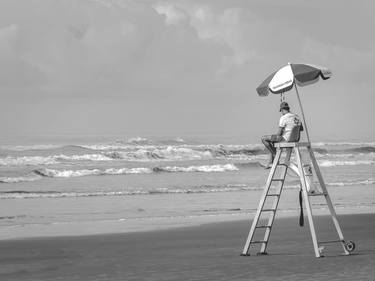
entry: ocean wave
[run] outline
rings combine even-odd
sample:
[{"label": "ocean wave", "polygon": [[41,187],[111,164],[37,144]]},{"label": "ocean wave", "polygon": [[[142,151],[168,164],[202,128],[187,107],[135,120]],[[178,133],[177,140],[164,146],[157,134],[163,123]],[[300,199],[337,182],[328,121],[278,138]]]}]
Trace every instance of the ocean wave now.
[{"label": "ocean wave", "polygon": [[[21,190],[9,191],[4,191],[0,192],[0,199],[21,199],[44,198],[82,197],[92,197],[115,196],[149,195],[176,194],[191,194],[206,193],[229,192],[252,191],[260,191],[264,189],[264,185],[258,186],[251,186],[244,184],[228,184],[223,186],[205,185],[188,188],[159,188],[148,190],[131,190],[109,191],[76,192],[41,191],[25,191]],[[329,186],[335,186],[340,187],[344,186],[367,185],[375,184],[375,179],[365,179],[367,180],[362,180],[342,182],[331,182],[325,183]],[[285,189],[298,189],[300,188],[299,184],[289,184],[283,187]]]},{"label": "ocean wave", "polygon": [[102,169],[92,169],[70,170],[41,169],[34,170],[34,173],[40,176],[49,177],[63,177],[67,178],[72,177],[91,176],[104,175],[115,175],[138,174],[145,174],[163,172],[217,172],[236,171],[239,169],[232,164],[226,164],[222,165],[214,165],[192,166],[185,167],[171,166],[161,167],[147,168],[143,167],[137,168],[109,168],[101,170]]},{"label": "ocean wave", "polygon": [[17,177],[0,177],[0,183],[13,183],[26,182],[30,182],[39,180],[43,177],[42,176],[35,173],[31,173],[31,174],[23,176]]},{"label": "ocean wave", "polygon": [[104,170],[96,169],[92,169],[70,170],[66,170],[44,169],[40,169],[33,171],[38,175],[46,177],[61,177],[65,178],[76,177],[88,176],[107,175],[114,175],[137,174],[144,174],[154,172],[148,168],[109,168]]},{"label": "ocean wave", "polygon": [[59,155],[51,156],[58,161],[60,160],[71,161],[71,160],[76,161],[110,161],[114,159],[112,158],[102,154],[85,154],[83,155],[69,155],[71,156],[65,155]]},{"label": "ocean wave", "polygon": [[133,137],[135,138],[131,138],[127,140],[127,143],[132,144],[147,144],[151,142],[146,138],[140,137]]},{"label": "ocean wave", "polygon": [[[63,163],[66,161],[110,161],[117,160],[141,162],[162,161],[182,161],[220,159],[250,161],[259,160],[267,157],[267,153],[262,145],[258,144],[254,145],[250,144],[238,145],[223,145],[219,144],[205,145],[177,144],[173,145],[147,144],[139,144],[140,142],[145,143],[145,139],[136,138],[133,144],[119,142],[110,144],[72,145],[68,145],[42,152],[44,156],[35,155],[37,152],[28,152],[29,156],[15,155],[11,153],[7,156],[0,159],[0,166],[35,165],[45,165]],[[375,154],[375,147],[367,146],[354,147],[335,149],[329,149],[325,147],[318,147],[313,149],[319,158],[327,158],[333,161],[339,157],[345,160],[353,160],[352,157],[361,158],[368,158]],[[370,159],[355,159],[359,161],[367,161]],[[340,164],[331,164],[333,166]],[[326,163],[322,165],[330,165]]]},{"label": "ocean wave", "polygon": [[165,166],[150,168],[145,167],[131,168],[125,168],[87,169],[72,170],[66,169],[62,170],[46,168],[42,168],[36,169],[31,173],[24,176],[14,177],[0,177],[0,183],[14,183],[32,181],[40,180],[44,177],[55,178],[67,178],[89,176],[121,175],[134,174],[146,174],[166,172],[170,173],[175,172],[200,172],[204,173],[217,172],[238,171],[240,169],[232,164],[219,164],[217,165],[213,165],[189,166],[185,167],[181,166]]},{"label": "ocean wave", "polygon": [[205,193],[228,192],[248,191],[255,190],[260,190],[264,187],[253,187],[245,185],[237,184],[239,185],[229,185],[231,184],[223,186],[201,186],[189,188],[159,188],[148,190],[140,190],[118,191],[105,191],[83,192],[68,192],[46,191],[24,191],[20,190],[16,191],[10,191],[0,192],[0,199],[20,199],[43,198],[52,198],[75,197],[93,197],[116,196],[146,195],[171,194],[190,194]]},{"label": "ocean wave", "polygon": [[62,147],[62,145],[48,144],[36,144],[34,145],[4,145],[0,146],[0,150],[18,151],[37,150],[45,150],[54,149]]},{"label": "ocean wave", "polygon": [[61,163],[63,161],[112,161],[113,158],[106,156],[102,154],[94,154],[72,155],[68,155],[60,154],[62,155],[42,156],[22,156],[20,157],[8,156],[4,158],[0,158],[0,166],[10,166],[31,165],[49,165]]},{"label": "ocean wave", "polygon": [[223,165],[210,165],[194,166],[184,167],[170,166],[158,168],[154,168],[154,171],[175,172],[221,172],[232,171],[236,171],[240,170],[234,165],[232,164],[225,164]]},{"label": "ocean wave", "polygon": [[56,164],[58,163],[55,158],[54,156],[45,156],[47,157],[40,156],[29,156],[15,157],[9,156],[4,158],[0,158],[0,166],[8,166],[29,165],[45,165]]},{"label": "ocean wave", "polygon": [[329,186],[345,186],[362,185],[370,185],[375,184],[375,179],[367,179],[365,180],[348,181],[344,182],[332,182],[326,184]]},{"label": "ocean wave", "polygon": [[311,145],[316,146],[375,146],[375,142],[347,142],[343,141],[345,142],[320,142],[314,143]]},{"label": "ocean wave", "polygon": [[116,159],[121,159],[131,161],[169,160],[167,161],[191,160],[220,159],[247,160],[252,159],[260,155],[264,156],[265,152],[263,148],[256,148],[246,145],[231,146],[215,145],[198,145],[194,146],[190,145],[180,145],[178,146],[143,146],[122,150],[116,149],[111,151],[103,152],[106,156]]},{"label": "ocean wave", "polygon": [[195,160],[210,159],[214,158],[211,152],[207,151],[196,150],[189,148],[172,146],[168,146],[164,148],[157,148],[153,147],[152,149],[140,148],[136,150],[132,151],[110,151],[105,153],[106,156],[115,159],[119,159],[131,161],[139,161],[162,160],[174,161],[185,160]]},{"label": "ocean wave", "polygon": [[319,160],[319,165],[322,167],[326,167],[343,166],[347,166],[366,165],[371,165],[375,164],[375,160],[349,160],[345,161],[341,160]]},{"label": "ocean wave", "polygon": [[352,151],[356,153],[375,153],[375,147],[371,146],[361,146],[361,147],[349,149],[346,151]]}]

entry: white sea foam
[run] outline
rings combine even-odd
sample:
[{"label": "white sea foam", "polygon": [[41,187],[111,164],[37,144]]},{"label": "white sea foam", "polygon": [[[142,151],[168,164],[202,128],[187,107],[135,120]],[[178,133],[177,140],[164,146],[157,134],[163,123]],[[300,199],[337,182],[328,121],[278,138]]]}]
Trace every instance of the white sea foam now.
[{"label": "white sea foam", "polygon": [[160,167],[156,167],[152,169],[144,167],[134,168],[108,168],[103,170],[97,169],[66,170],[46,169],[41,169],[35,170],[35,173],[40,176],[51,177],[77,177],[86,176],[109,175],[115,175],[138,174],[147,174],[155,172],[217,172],[236,171],[239,169],[232,164],[226,164],[224,165],[210,165],[196,166],[182,167],[172,166]]},{"label": "white sea foam", "polygon": [[0,146],[0,150],[20,151],[35,150],[45,150],[57,148],[62,147],[61,145],[49,144],[37,144],[35,145],[4,145]]},{"label": "white sea foam", "polygon": [[[80,147],[88,149],[100,151],[113,150],[127,150],[132,148],[132,147],[126,144],[119,143],[116,143],[112,144],[84,144],[80,145]],[[134,149],[134,146],[133,147]]]},{"label": "white sea foam", "polygon": [[375,184],[375,179],[368,179],[364,180],[351,181],[341,182],[333,182],[327,183],[327,185],[332,186],[345,186],[362,185],[368,185]]},{"label": "white sea foam", "polygon": [[235,165],[231,164],[227,164],[223,165],[211,165],[195,166],[183,167],[169,166],[161,168],[162,171],[173,172],[218,172],[233,171],[237,171],[239,170]]},{"label": "white sea foam", "polygon": [[76,177],[92,175],[98,175],[103,174],[101,173],[103,172],[98,169],[92,169],[72,170],[62,170],[46,169],[42,169],[37,171],[38,174],[48,177]]},{"label": "white sea foam", "polygon": [[108,175],[112,175],[131,174],[146,174],[154,172],[149,168],[145,168],[141,167],[142,168],[118,168],[120,169],[113,168],[109,168],[104,171],[103,174]]},{"label": "white sea foam", "polygon": [[115,159],[121,159],[131,161],[137,161],[166,160],[171,161],[188,160],[192,160],[209,159],[214,158],[210,151],[202,151],[184,147],[168,146],[160,148],[152,147],[144,147],[129,151],[109,151],[105,153],[106,156]]},{"label": "white sea foam", "polygon": [[316,146],[375,146],[375,142],[319,142],[315,143],[312,143],[313,147]]},{"label": "white sea foam", "polygon": [[0,177],[0,183],[13,183],[26,182],[30,182],[34,181],[39,180],[43,177],[37,174],[33,173],[25,176],[15,177]]},{"label": "white sea foam", "polygon": [[63,161],[112,161],[113,159],[107,156],[100,154],[95,154],[73,155],[66,155],[60,154],[62,155],[42,156],[24,156],[18,157],[8,156],[4,158],[0,158],[0,166],[9,166],[30,165],[46,165],[57,164]]},{"label": "white sea foam", "polygon": [[65,155],[59,155],[51,156],[57,160],[62,160],[85,161],[109,161],[113,160],[113,159],[102,154],[86,154],[82,155],[73,155],[69,156]]},{"label": "white sea foam", "polygon": [[342,166],[346,166],[365,165],[370,165],[375,164],[375,160],[349,160],[345,161],[341,160],[319,160],[319,165],[322,167],[327,167]]},{"label": "white sea foam", "polygon": [[45,169],[41,169],[34,171],[39,175],[50,177],[62,177],[66,178],[73,177],[90,176],[105,175],[110,175],[133,174],[139,174],[152,173],[152,170],[148,168],[109,168],[104,170],[96,169],[92,169],[70,170],[65,170]]},{"label": "white sea foam", "polygon": [[128,141],[126,142],[133,144],[146,144],[150,141],[146,138],[140,137],[136,137],[128,139]]},{"label": "white sea foam", "polygon": [[[141,189],[137,190],[104,191],[80,192],[75,192],[37,191],[18,191],[0,192],[0,199],[18,199],[41,198],[51,198],[74,197],[112,196],[120,196],[143,195],[168,194],[188,194],[207,193],[228,192],[251,191],[258,191],[263,190],[263,186],[249,186],[245,184],[227,184],[229,185],[217,186],[212,186],[206,185],[187,188],[159,188],[148,190]],[[337,186],[339,187],[344,186],[367,185],[375,184],[375,179],[365,179],[367,180],[362,180],[343,182],[337,182],[325,183],[330,186]],[[284,187],[286,189],[299,189],[300,185],[293,185],[289,184]]]},{"label": "white sea foam", "polygon": [[56,164],[57,162],[55,158],[56,157],[50,156],[45,157],[41,156],[33,156],[13,157],[9,156],[4,158],[0,158],[0,165],[3,166],[8,166],[29,165],[43,165]]},{"label": "white sea foam", "polygon": [[253,187],[242,185],[233,186],[227,185],[229,186],[212,186],[194,187],[185,189],[175,188],[158,188],[150,190],[140,190],[118,191],[104,191],[82,192],[56,192],[52,191],[40,192],[28,192],[24,191],[8,192],[0,192],[0,199],[18,199],[41,198],[51,198],[74,197],[82,197],[105,196],[119,196],[142,195],[169,194],[188,194],[205,193],[228,192],[260,190],[262,187]]}]

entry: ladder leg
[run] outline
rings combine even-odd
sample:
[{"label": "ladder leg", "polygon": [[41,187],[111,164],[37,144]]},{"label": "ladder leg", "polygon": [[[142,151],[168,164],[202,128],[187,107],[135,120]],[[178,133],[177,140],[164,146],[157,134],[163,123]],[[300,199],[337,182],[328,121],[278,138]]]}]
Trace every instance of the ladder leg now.
[{"label": "ladder leg", "polygon": [[311,207],[307,190],[306,182],[304,173],[303,168],[303,166],[300,152],[298,147],[294,148],[294,149],[297,160],[297,164],[300,176],[301,186],[302,184],[303,196],[307,212],[310,229],[313,244],[316,258],[317,257],[321,257],[320,252],[318,246],[317,238],[314,225]]},{"label": "ladder leg", "polygon": [[[291,155],[292,150],[291,149],[287,149],[284,162],[285,163],[284,170],[283,170],[281,178],[285,180],[286,175],[287,173],[288,165]],[[267,224],[268,225],[272,226],[276,215],[276,211],[270,213]],[[271,227],[266,229],[263,241],[269,241],[270,236],[272,229]],[[265,255],[268,244],[268,243],[263,243],[261,246],[260,253]],[[277,210],[280,199],[280,196],[276,198],[272,207],[273,209]],[[284,180],[280,185],[278,194],[281,194],[284,184]]]},{"label": "ladder leg", "polygon": [[340,240],[342,241],[341,243],[344,250],[345,254],[349,255],[350,254],[347,250],[345,246],[344,236],[338,220],[337,215],[334,208],[327,189],[320,171],[319,166],[316,160],[313,152],[310,146],[308,149],[313,166],[318,179],[320,185],[327,203],[331,216],[337,232]]},{"label": "ladder leg", "polygon": [[259,220],[266,198],[272,182],[272,179],[275,173],[281,154],[281,150],[280,148],[277,152],[267,180],[266,185],[265,187],[262,195],[253,221],[250,230],[244,247],[242,253],[242,255],[249,255],[250,245],[254,235],[255,230]]},{"label": "ladder leg", "polygon": [[292,152],[293,151],[292,148],[286,148],[286,154],[284,164],[288,166],[290,165],[290,160]]}]

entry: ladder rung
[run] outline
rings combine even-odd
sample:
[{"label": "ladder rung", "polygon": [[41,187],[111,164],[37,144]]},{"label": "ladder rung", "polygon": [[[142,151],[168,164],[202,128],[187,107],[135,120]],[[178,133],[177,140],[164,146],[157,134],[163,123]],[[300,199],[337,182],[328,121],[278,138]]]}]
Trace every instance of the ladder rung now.
[{"label": "ladder rung", "polygon": [[273,226],[267,225],[258,225],[260,226],[256,226],[256,228],[270,228]]},{"label": "ladder rung", "polygon": [[325,196],[328,194],[326,193],[308,193],[308,196]]},{"label": "ladder rung", "polygon": [[280,178],[278,179],[273,179],[270,181],[283,181],[285,180]]},{"label": "ladder rung", "polygon": [[270,194],[265,195],[268,196],[275,196],[279,197],[281,195],[276,193],[272,193]]},{"label": "ladder rung", "polygon": [[276,209],[263,209],[260,211],[264,212],[271,211],[276,212]]},{"label": "ladder rung", "polygon": [[319,244],[324,244],[333,243],[346,242],[343,240],[333,240],[329,241],[323,241],[317,243]]},{"label": "ladder rung", "polygon": [[257,240],[249,242],[255,244],[264,243],[268,243],[268,241],[264,240]]}]

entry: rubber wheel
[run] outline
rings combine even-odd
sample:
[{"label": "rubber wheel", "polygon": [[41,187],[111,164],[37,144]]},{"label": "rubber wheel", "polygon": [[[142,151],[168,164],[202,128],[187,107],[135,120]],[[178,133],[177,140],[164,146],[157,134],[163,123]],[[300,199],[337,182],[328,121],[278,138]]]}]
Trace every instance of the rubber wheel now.
[{"label": "rubber wheel", "polygon": [[345,249],[349,252],[353,252],[355,249],[355,243],[352,241],[348,241],[343,245],[345,245]]}]

